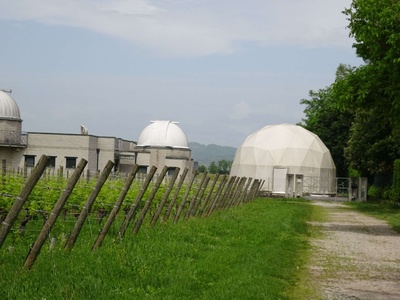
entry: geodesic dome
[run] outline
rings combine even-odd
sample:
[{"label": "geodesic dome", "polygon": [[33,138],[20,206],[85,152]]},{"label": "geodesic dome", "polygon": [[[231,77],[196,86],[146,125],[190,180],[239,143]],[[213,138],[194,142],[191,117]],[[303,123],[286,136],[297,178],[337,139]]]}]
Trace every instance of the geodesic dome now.
[{"label": "geodesic dome", "polygon": [[[322,178],[334,178],[336,175],[336,168],[332,158],[330,152],[318,136],[299,126],[287,124],[273,125],[266,126],[248,136],[244,142],[237,150],[231,169],[231,176],[245,177],[264,180],[267,182],[274,182],[274,177],[278,174],[277,170],[282,170],[280,177],[289,174],[296,176],[306,176]],[[264,190],[268,189],[268,185],[263,186]]]}]

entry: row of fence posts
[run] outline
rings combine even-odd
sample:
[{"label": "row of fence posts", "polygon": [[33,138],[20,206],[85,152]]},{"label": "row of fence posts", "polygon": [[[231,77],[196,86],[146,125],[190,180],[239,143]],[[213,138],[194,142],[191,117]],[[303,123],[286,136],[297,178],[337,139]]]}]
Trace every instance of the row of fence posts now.
[{"label": "row of fence posts", "polygon": [[[238,204],[245,203],[256,197],[261,189],[263,182],[249,178],[230,177],[224,174],[221,179],[219,174],[215,175],[207,194],[206,189],[211,179],[205,172],[193,196],[189,200],[189,194],[195,179],[199,174],[194,171],[179,205],[175,203],[188,173],[188,168],[184,169],[163,217],[163,222],[169,218],[174,207],[178,205],[177,211],[173,219],[174,223],[178,222],[181,216],[186,220],[191,217],[207,217],[216,209],[225,209]],[[81,159],[49,215],[40,232],[35,242],[31,247],[24,263],[24,268],[30,269],[33,265],[63,208],[87,164],[86,159]],[[14,223],[33,189],[45,170],[48,162],[48,157],[43,154],[29,176],[0,227],[0,249],[3,244]],[[72,250],[91,208],[114,166],[113,162],[109,161],[99,177],[91,191],[67,240],[64,249]],[[92,247],[92,251],[98,249],[101,245],[116,217],[139,169],[139,165],[135,165],[133,169],[129,174],[113,208],[98,235]],[[118,238],[122,239],[129,225],[138,212],[141,201],[152,180],[157,168],[153,166],[143,182],[139,192],[124,219],[118,231]],[[153,200],[169,168],[164,167],[157,179],[137,218],[133,228],[133,234],[138,233]],[[173,189],[180,170],[176,168],[159,205],[151,219],[150,226],[153,227],[159,219]],[[216,189],[219,179],[220,183]],[[188,207],[184,213],[185,206]]]}]

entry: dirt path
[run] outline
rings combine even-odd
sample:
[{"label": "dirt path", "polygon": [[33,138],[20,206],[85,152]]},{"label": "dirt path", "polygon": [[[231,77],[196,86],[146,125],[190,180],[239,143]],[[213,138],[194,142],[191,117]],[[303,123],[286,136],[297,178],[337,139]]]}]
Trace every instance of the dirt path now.
[{"label": "dirt path", "polygon": [[312,240],[313,250],[310,267],[315,280],[318,284],[322,299],[372,299],[376,300],[383,299],[387,300],[400,299],[400,235],[394,232],[387,223],[354,211],[342,204],[329,202],[317,202],[313,204],[322,206],[326,209],[328,216],[327,221],[320,223],[313,223],[314,226],[321,226],[322,235]]}]

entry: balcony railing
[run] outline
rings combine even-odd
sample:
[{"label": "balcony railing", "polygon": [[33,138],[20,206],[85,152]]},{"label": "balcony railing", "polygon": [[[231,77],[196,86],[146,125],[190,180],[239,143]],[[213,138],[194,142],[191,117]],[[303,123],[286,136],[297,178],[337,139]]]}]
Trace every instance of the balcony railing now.
[{"label": "balcony railing", "polygon": [[26,147],[28,142],[28,134],[25,132],[19,132],[11,130],[0,130],[0,146],[21,147]]}]

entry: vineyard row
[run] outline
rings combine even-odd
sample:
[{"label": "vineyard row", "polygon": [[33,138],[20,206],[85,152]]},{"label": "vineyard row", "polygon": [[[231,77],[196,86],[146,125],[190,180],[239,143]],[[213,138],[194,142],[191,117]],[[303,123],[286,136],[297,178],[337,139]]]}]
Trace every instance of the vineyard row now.
[{"label": "vineyard row", "polygon": [[155,178],[157,168],[153,166],[143,180],[135,180],[140,166],[135,165],[132,171],[124,178],[110,178],[111,169],[115,166],[110,160],[100,175],[90,181],[80,179],[88,161],[82,159],[72,174],[68,179],[58,176],[45,176],[48,157],[43,155],[36,166],[28,177],[18,176],[2,173],[0,185],[0,215],[1,219],[0,238],[0,248],[2,247],[9,233],[16,230],[17,223],[20,222],[19,232],[22,233],[29,222],[40,215],[43,219],[43,225],[25,260],[24,267],[30,269],[34,263],[45,241],[49,236],[59,216],[64,222],[69,216],[74,216],[74,226],[69,232],[64,245],[65,250],[72,250],[83,226],[90,216],[94,214],[100,227],[98,235],[92,246],[93,251],[100,247],[112,226],[116,227],[115,220],[122,220],[115,233],[118,240],[123,238],[130,224],[134,223],[132,233],[137,234],[146,219],[152,228],[159,222],[186,220],[191,217],[207,217],[214,211],[218,209],[223,210],[233,206],[248,202],[256,196],[262,187],[262,182],[248,178],[240,178],[223,175],[210,175],[206,173],[199,174],[195,172],[189,174],[186,168],[178,180],[179,168],[177,168],[171,177],[166,176],[168,168],[164,167],[160,174]]}]

